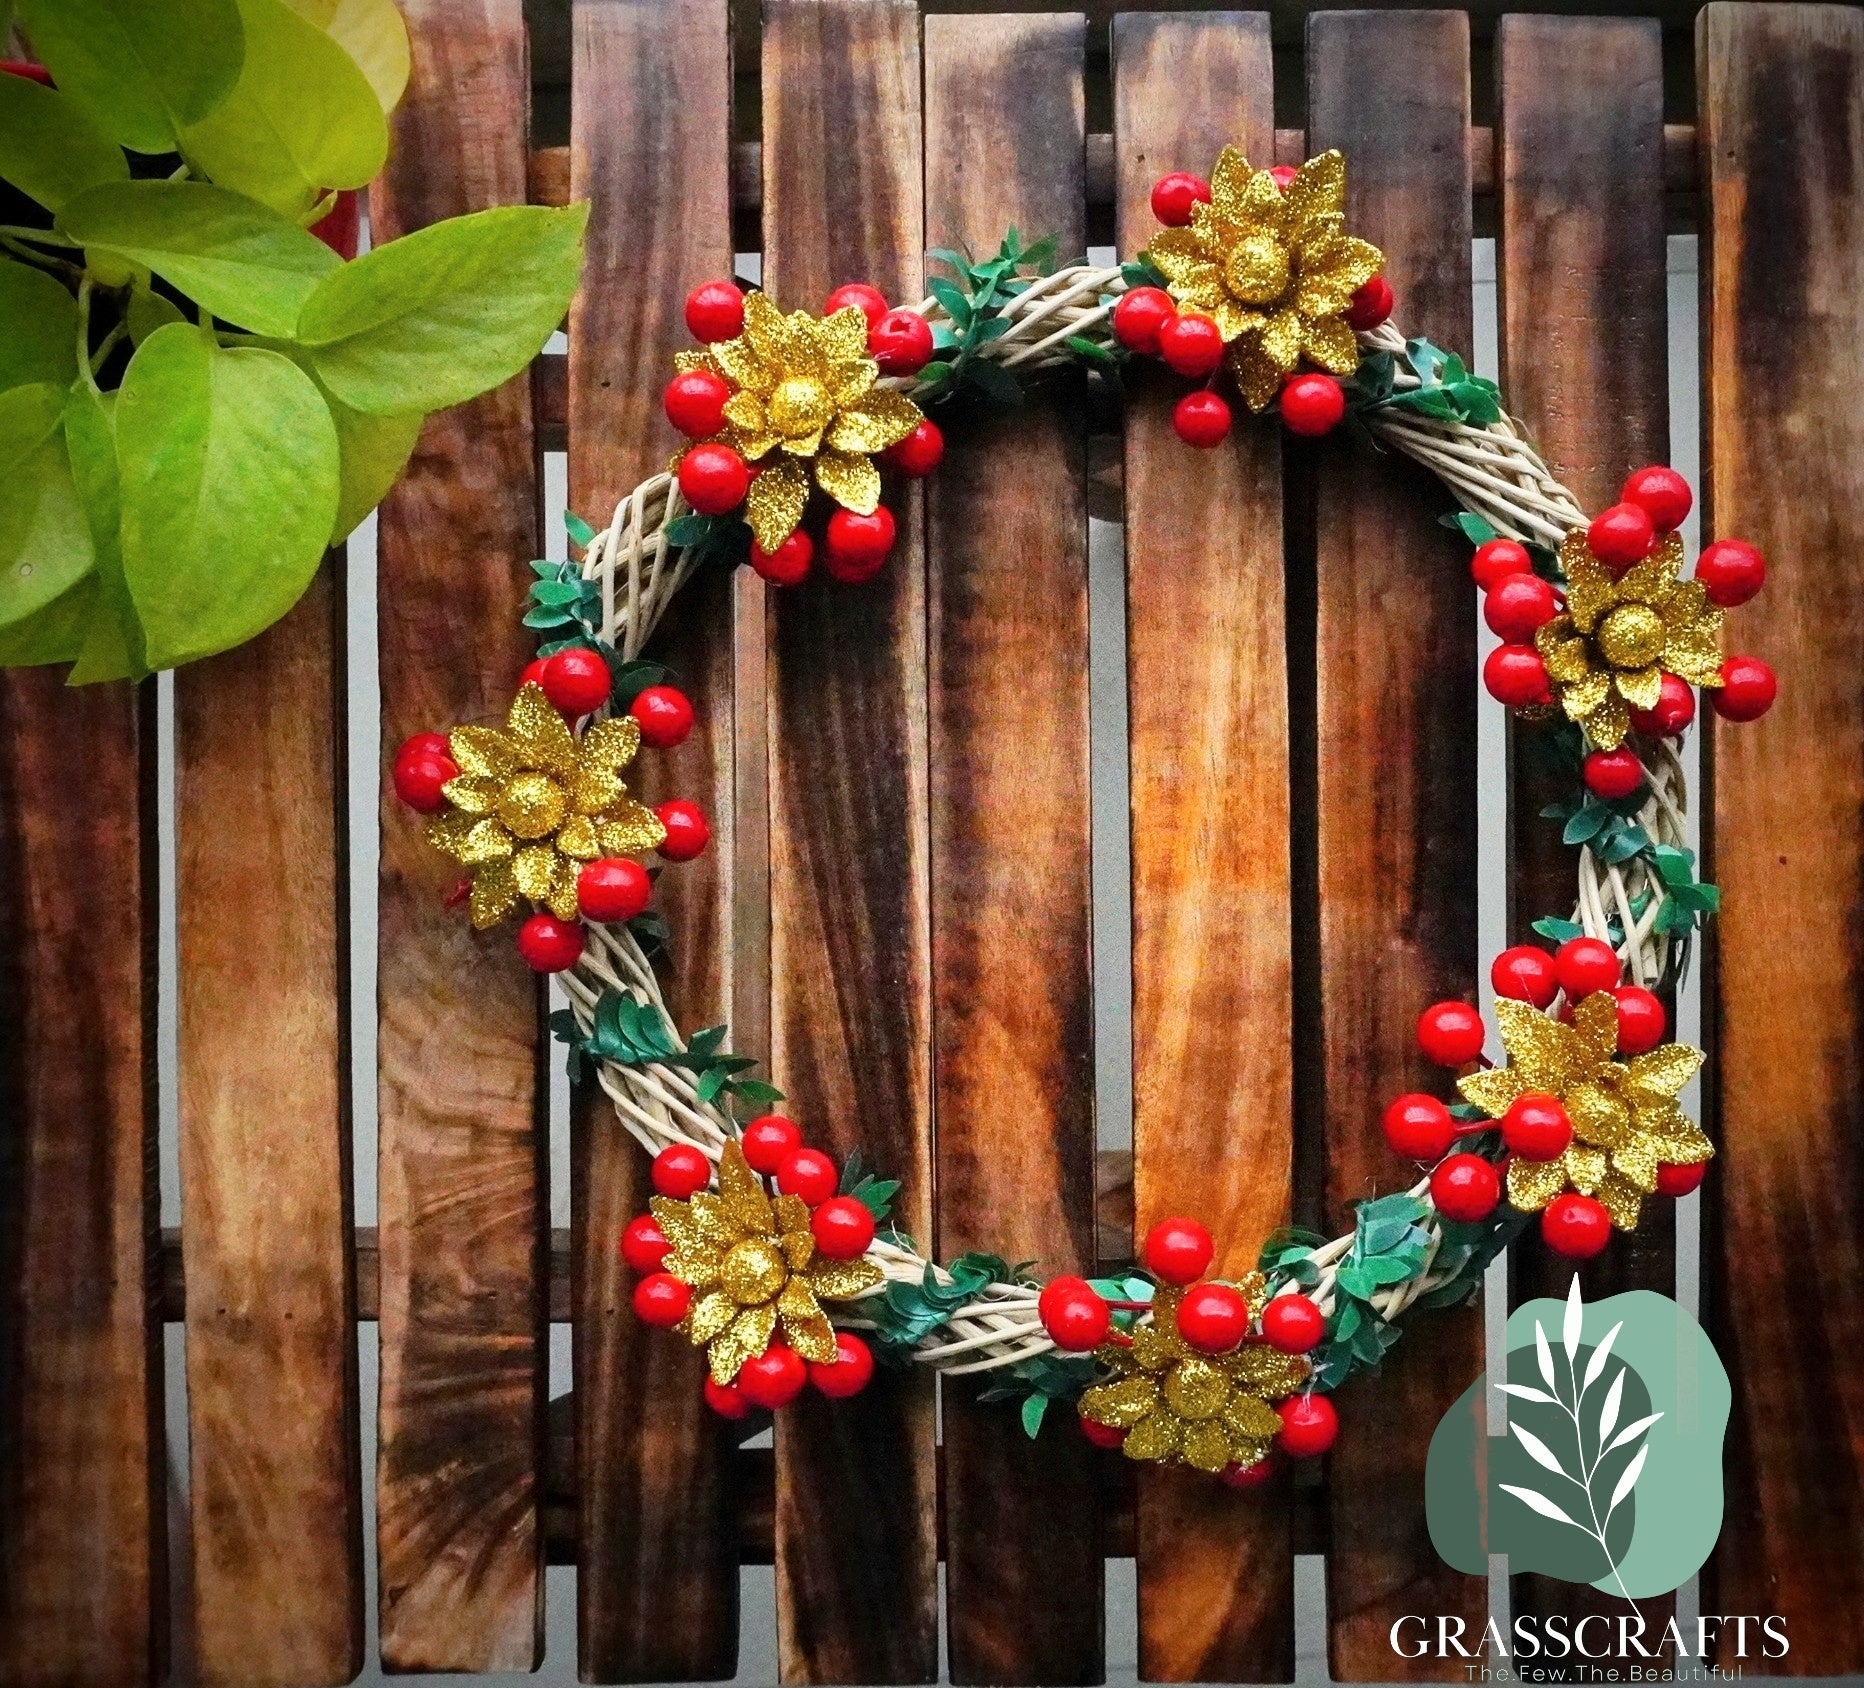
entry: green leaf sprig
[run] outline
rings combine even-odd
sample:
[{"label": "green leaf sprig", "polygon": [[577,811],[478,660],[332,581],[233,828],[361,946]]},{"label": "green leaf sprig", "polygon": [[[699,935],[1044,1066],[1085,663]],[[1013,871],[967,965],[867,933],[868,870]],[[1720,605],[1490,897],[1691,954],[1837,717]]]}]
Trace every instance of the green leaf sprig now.
[{"label": "green leaf sprig", "polygon": [[1024,245],[1018,230],[1012,225],[994,256],[976,263],[965,252],[937,249],[928,256],[952,271],[957,280],[935,277],[927,285],[950,320],[933,328],[935,358],[920,371],[916,400],[925,406],[967,391],[999,404],[1014,405],[1022,403],[1022,387],[1013,373],[981,353],[983,348],[1003,336],[1011,325],[1002,308],[1025,290],[1036,276],[1051,273],[1055,264],[1055,242],[1051,236]]},{"label": "green leaf sprig", "polygon": [[658,1065],[683,1069],[696,1074],[696,1091],[701,1104],[728,1097],[759,1107],[782,1099],[782,1092],[770,1084],[741,1076],[756,1064],[752,1057],[729,1054],[722,1046],[728,1029],[720,1024],[694,1033],[685,1050],[678,1049],[670,1023],[658,1007],[627,992],[606,989],[598,1000],[589,1033],[583,1033],[572,1010],[555,1010],[549,1018],[551,1034],[568,1047],[571,1080],[581,1079],[587,1062],[600,1061],[635,1067]]}]

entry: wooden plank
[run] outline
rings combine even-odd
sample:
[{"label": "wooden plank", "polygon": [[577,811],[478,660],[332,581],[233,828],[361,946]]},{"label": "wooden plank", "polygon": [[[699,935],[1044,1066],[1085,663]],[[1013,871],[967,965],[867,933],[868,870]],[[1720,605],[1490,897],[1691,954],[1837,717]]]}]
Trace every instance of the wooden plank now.
[{"label": "wooden plank", "polygon": [[188,1277],[187,1364],[197,1668],[207,1684],[347,1684],[361,1667],[364,1636],[361,1490],[348,1104],[347,832],[339,809],[345,741],[342,552],[335,552],[288,617],[242,648],[177,671],[175,685],[180,1169]]},{"label": "wooden plank", "polygon": [[[1377,1127],[1384,1103],[1428,1078],[1412,1037],[1417,1013],[1439,997],[1475,995],[1475,642],[1466,543],[1437,524],[1447,496],[1423,471],[1337,439],[1317,453],[1315,596],[1318,745],[1317,819],[1321,1034],[1302,1083],[1324,1137],[1326,1230],[1350,1222],[1350,1203],[1405,1179]],[[1470,182],[1462,136],[1469,122],[1468,19],[1462,12],[1316,14],[1309,22],[1307,60],[1311,150],[1340,147],[1349,161],[1347,226],[1384,249],[1404,331],[1465,351],[1472,341]],[[1481,1369],[1483,1332],[1479,1309],[1415,1320],[1379,1375],[1341,1390],[1342,1435],[1330,1459],[1329,1619],[1331,1672],[1339,1681],[1447,1674],[1450,1663],[1396,1658],[1388,1638],[1393,1619],[1407,1611],[1462,1615],[1474,1631],[1487,1617],[1486,1583],[1448,1570],[1428,1541],[1422,1496],[1428,1430]],[[1404,65],[1403,76],[1368,77],[1367,65]]]},{"label": "wooden plank", "polygon": [[119,684],[66,688],[62,670],[40,668],[0,674],[0,977],[0,1275],[0,1680],[26,1688],[75,1683],[124,1688],[161,1681],[166,1671],[166,1559],[163,1503],[162,1332],[154,1316],[155,1203],[153,690]]},{"label": "wooden plank", "polygon": [[[925,576],[920,497],[913,491],[891,493],[900,538],[881,575],[858,589],[825,580],[771,596],[770,709],[772,1067],[807,1135],[841,1157],[858,1147],[869,1164],[903,1180],[898,1222],[915,1237],[931,1236],[930,1011],[926,813]],[[860,278],[900,301],[921,296],[923,232],[919,20],[912,0],[772,0],[764,9],[765,283],[785,307],[817,310],[834,286]],[[930,1377],[883,1378],[850,1403],[806,1395],[778,1421],[777,1578],[781,1668],[786,1681],[887,1683],[932,1680],[937,1670],[934,1420]]]},{"label": "wooden plank", "polygon": [[[1289,723],[1281,523],[1281,455],[1277,429],[1242,417],[1228,447],[1196,452],[1174,437],[1169,414],[1184,385],[1152,369],[1133,385],[1125,431],[1127,597],[1133,878],[1134,1162],[1136,1237],[1168,1214],[1195,1213],[1218,1240],[1213,1275],[1234,1277],[1252,1268],[1263,1237],[1289,1217],[1292,1162]],[[1138,1511],[1140,1675],[1149,1680],[1288,1681],[1293,1671],[1292,1543],[1286,1479],[1249,1493],[1230,1490],[1188,1469],[1141,1472]],[[1158,175],[1181,168],[1207,174],[1225,143],[1266,162],[1274,146],[1268,21],[1262,13],[1120,15],[1114,26],[1114,113],[1120,251],[1136,252],[1156,229],[1148,194]]]},{"label": "wooden plank", "polygon": [[[574,1097],[575,1389],[581,1565],[577,1588],[579,1668],[585,1682],[711,1680],[735,1675],[738,1633],[738,1557],[723,1424],[703,1403],[701,1352],[634,1319],[620,1235],[652,1194],[646,1154],[618,1125],[609,1098],[591,1082]],[[680,0],[650,9],[619,0],[578,0],[573,13],[571,194],[592,206],[584,284],[572,311],[569,334],[570,502],[599,526],[622,496],[664,464],[678,443],[659,403],[675,352],[692,344],[681,315],[684,297],[697,283],[732,272],[728,170],[730,71],[725,0]],[[655,902],[674,930],[667,987],[675,1015],[690,1028],[732,1018],[733,579],[725,570],[689,584],[649,648],[693,698],[699,725],[681,748],[642,758],[649,801],[679,794],[700,801],[713,821],[714,844],[702,858],[659,875]]]},{"label": "wooden plank", "polygon": [[[938,1139],[938,1252],[943,1259],[973,1248],[1041,1262],[1043,1272],[1093,1270],[1095,1251],[1085,442],[1078,384],[1063,384],[1012,414],[965,416],[929,489],[932,945]],[[1013,1411],[950,1386],[942,1399],[950,1677],[957,1683],[1095,1683],[1104,1677],[1103,1565],[1093,1449],[1062,1414],[1031,1444]],[[1056,238],[1061,257],[1084,249],[1084,20],[1078,15],[926,19],[927,246],[993,252],[1008,227]],[[1042,1495],[1040,1507],[1004,1508],[1001,1495],[1018,1489]]]},{"label": "wooden plank", "polygon": [[[459,875],[395,799],[384,771],[378,932],[381,1369],[377,1487],[382,1659],[390,1669],[476,1671],[535,1668],[541,1647],[542,1543],[537,1518],[544,1355],[541,1252],[546,1214],[537,1050],[538,986],[516,953],[511,925],[478,935],[443,900]],[[384,504],[380,520],[379,621],[382,739],[386,753],[414,731],[501,717],[532,645],[521,625],[527,558],[537,555],[537,489],[528,380],[520,376],[490,395],[430,419],[408,474]],[[519,0],[421,0],[406,9],[414,43],[414,76],[398,114],[390,169],[371,191],[376,227],[389,237],[463,211],[524,199],[528,80]]]},{"label": "wooden plank", "polygon": [[[1856,1178],[1864,1097],[1857,1054],[1864,1041],[1864,955],[1858,936],[1864,897],[1864,699],[1855,676],[1864,623],[1854,519],[1864,495],[1864,257],[1857,183],[1864,179],[1864,14],[1846,6],[1715,6],[1702,12],[1697,38],[1706,197],[1702,283],[1706,533],[1745,536],[1773,565],[1765,592],[1730,616],[1725,648],[1760,653],[1782,670],[1781,701],[1760,724],[1713,726],[1712,878],[1723,887],[1725,913],[1712,927],[1713,1112],[1723,1153],[1709,1177],[1711,1331],[1734,1385],[1726,1522],[1704,1582],[1703,1611],[1776,1613],[1786,1621],[1794,1673],[1837,1675],[1864,1669],[1864,1503],[1855,1474],[1864,1424],[1864,1309],[1850,1287],[1826,1287],[1812,1316],[1808,1288],[1787,1275],[1793,1260],[1854,1258],[1864,1238],[1864,1195]],[[1735,1662],[1732,1630],[1720,1637],[1724,1669]],[[1796,1410],[1781,1411],[1780,1378],[1787,1374]]]}]

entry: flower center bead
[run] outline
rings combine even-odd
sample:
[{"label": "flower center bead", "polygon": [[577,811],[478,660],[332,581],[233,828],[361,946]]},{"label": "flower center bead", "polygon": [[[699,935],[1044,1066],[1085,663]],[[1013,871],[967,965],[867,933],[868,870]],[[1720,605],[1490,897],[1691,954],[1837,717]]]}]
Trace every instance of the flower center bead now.
[{"label": "flower center bead", "polygon": [[1226,262],[1225,279],[1229,291],[1241,301],[1255,306],[1274,303],[1288,290],[1291,277],[1290,255],[1286,247],[1270,234],[1259,233],[1246,236],[1233,248]]},{"label": "flower center bead", "polygon": [[1180,1362],[1172,1368],[1164,1384],[1164,1394],[1169,1405],[1183,1418],[1195,1422],[1214,1418],[1222,1409],[1229,1393],[1228,1379],[1217,1368],[1202,1360],[1192,1359]]},{"label": "flower center bead", "polygon": [[721,1271],[722,1286],[738,1305],[754,1305],[768,1300],[782,1288],[787,1276],[786,1262],[779,1249],[770,1241],[753,1238],[738,1243],[727,1253]]},{"label": "flower center bead", "polygon": [[1656,612],[1643,604],[1629,604],[1618,607],[1605,617],[1598,630],[1597,641],[1601,653],[1612,666],[1623,669],[1646,667],[1660,656],[1664,642],[1664,627]]},{"label": "flower center bead", "polygon": [[825,427],[832,413],[829,395],[821,382],[805,377],[789,377],[780,382],[771,395],[768,405],[768,417],[775,431],[785,438],[807,437]]},{"label": "flower center bead", "polygon": [[517,774],[507,781],[499,795],[497,809],[499,819],[517,838],[534,839],[553,833],[561,823],[567,810],[567,798],[561,786],[549,776],[538,772],[528,771]]}]

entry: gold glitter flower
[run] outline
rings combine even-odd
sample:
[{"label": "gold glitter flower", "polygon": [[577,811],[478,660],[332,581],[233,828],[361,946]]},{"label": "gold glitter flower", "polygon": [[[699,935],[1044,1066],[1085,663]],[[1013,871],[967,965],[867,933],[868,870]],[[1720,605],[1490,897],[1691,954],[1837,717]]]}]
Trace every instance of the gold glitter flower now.
[{"label": "gold glitter flower", "polygon": [[1561,544],[1560,561],[1567,578],[1567,610],[1539,628],[1535,639],[1561,706],[1598,749],[1611,750],[1621,745],[1630,727],[1630,711],[1656,707],[1665,671],[1699,687],[1721,685],[1718,638],[1723,618],[1699,582],[1678,580],[1684,554],[1680,535],[1667,534],[1650,556],[1616,579],[1591,551],[1584,529],[1573,529]]},{"label": "gold glitter flower", "polygon": [[1574,1129],[1574,1140],[1561,1156],[1544,1162],[1512,1157],[1507,1176],[1509,1203],[1522,1212],[1539,1211],[1569,1186],[1598,1199],[1621,1231],[1635,1229],[1643,1197],[1656,1189],[1659,1164],[1697,1164],[1712,1158],[1713,1146],[1675,1100],[1705,1058],[1699,1049],[1671,1042],[1624,1062],[1613,1059],[1617,1044],[1617,1008],[1611,993],[1598,990],[1577,1003],[1570,1026],[1516,1000],[1497,1001],[1496,1010],[1510,1065],[1469,1075],[1457,1081],[1462,1095],[1491,1118],[1500,1119],[1518,1096],[1530,1092],[1552,1095],[1562,1103]]},{"label": "gold glitter flower", "polygon": [[656,1196],[649,1207],[672,1246],[663,1268],[696,1292],[690,1311],[676,1328],[697,1346],[707,1347],[711,1376],[721,1385],[731,1381],[746,1361],[766,1351],[779,1324],[787,1344],[806,1360],[832,1364],[838,1355],[834,1334],[819,1301],[852,1299],[878,1287],[885,1281],[878,1267],[866,1259],[832,1260],[817,1255],[807,1205],[795,1195],[778,1195],[773,1202],[734,1140],[721,1155],[718,1194],[699,1192],[684,1202]]},{"label": "gold glitter flower", "polygon": [[[1266,1457],[1282,1422],[1270,1403],[1293,1395],[1309,1375],[1308,1361],[1259,1342],[1246,1342],[1228,1355],[1208,1356],[1191,1347],[1177,1330],[1176,1311],[1185,1291],[1161,1288],[1154,1297],[1152,1321],[1131,1331],[1131,1347],[1110,1342],[1097,1349],[1095,1359],[1115,1374],[1114,1380],[1084,1390],[1078,1407],[1082,1415],[1095,1423],[1128,1431],[1122,1447],[1130,1459],[1185,1464],[1218,1473],[1232,1463],[1250,1467]],[[1254,1319],[1267,1301],[1267,1284],[1259,1272],[1238,1283]]]},{"label": "gold glitter flower", "polygon": [[735,389],[725,407],[725,439],[751,464],[775,453],[775,459],[752,479],[746,512],[758,545],[773,552],[801,522],[807,501],[812,461],[815,484],[843,507],[864,515],[878,507],[882,481],[871,457],[909,435],[924,417],[919,408],[897,391],[878,387],[879,366],[868,354],[868,322],[860,308],[849,306],[821,320],[801,311],[786,316],[759,290],[745,296],[744,331],[738,338],[677,355],[676,364],[681,371],[704,369],[718,375]]},{"label": "gold glitter flower", "polygon": [[535,682],[524,684],[512,702],[505,727],[465,726],[449,734],[449,753],[462,772],[441,789],[450,807],[429,824],[427,837],[435,847],[471,869],[470,915],[475,928],[494,926],[523,898],[543,904],[564,920],[577,918],[577,878],[583,863],[604,856],[634,855],[659,847],[666,831],[655,813],[628,795],[620,776],[640,747],[639,725],[631,716],[597,722],[578,740]]},{"label": "gold glitter flower", "polygon": [[1212,316],[1226,345],[1238,387],[1252,411],[1264,410],[1302,358],[1337,376],[1351,376],[1360,361],[1357,335],[1343,316],[1355,292],[1384,267],[1381,250],[1344,232],[1345,162],[1337,150],[1306,161],[1284,194],[1267,169],[1253,169],[1238,148],[1225,147],[1211,176],[1211,202],[1195,205],[1190,226],[1163,230],[1148,246],[1146,256],[1164,276],[1177,303]]}]

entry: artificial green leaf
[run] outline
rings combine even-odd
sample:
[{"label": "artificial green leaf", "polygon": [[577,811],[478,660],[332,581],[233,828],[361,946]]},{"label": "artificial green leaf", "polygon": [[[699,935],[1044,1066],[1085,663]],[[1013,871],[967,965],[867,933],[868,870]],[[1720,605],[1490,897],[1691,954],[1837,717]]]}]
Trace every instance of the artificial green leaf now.
[{"label": "artificial green leaf", "polygon": [[61,428],[65,399],[64,389],[50,383],[37,383],[0,393],[0,482],[8,492],[0,504],[0,627],[25,619],[58,598],[93,568],[94,559],[90,533],[66,455]]},{"label": "artificial green leaf", "polygon": [[25,77],[0,74],[0,176],[53,212],[76,194],[101,183],[128,179],[128,166],[120,147],[92,121],[85,111],[65,94]]},{"label": "artificial green leaf", "polygon": [[115,394],[102,394],[87,380],[78,380],[69,391],[64,416],[66,446],[74,481],[87,518],[96,558],[94,608],[86,621],[85,636],[69,679],[71,685],[146,675],[149,671],[144,658],[145,640],[124,576],[120,531],[121,499],[114,426]]},{"label": "artificial green leaf", "polygon": [[406,25],[392,0],[287,0],[293,9],[340,44],[367,77],[384,112],[392,111],[405,89],[410,71],[410,45]]},{"label": "artificial green leaf", "polygon": [[187,320],[180,309],[166,296],[156,292],[145,282],[139,282],[132,287],[125,315],[132,346],[139,346],[157,329],[171,322],[181,322]]},{"label": "artificial green leaf", "polygon": [[172,152],[181,130],[206,118],[234,87],[243,59],[243,30],[236,0],[20,0],[21,20],[37,54],[59,85],[116,143],[140,153]]},{"label": "artificial green leaf", "polygon": [[1050,1398],[1044,1393],[1038,1392],[1025,1396],[1020,1409],[1021,1424],[1026,1435],[1032,1439],[1037,1436]]},{"label": "artificial green leaf", "polygon": [[164,668],[230,648],[253,636],[289,610],[311,580],[332,531],[338,499],[339,450],[334,423],[313,381],[286,357],[263,349],[220,349],[202,330],[179,324],[160,329],[138,349],[125,374],[117,403],[116,428],[122,487],[122,554],[129,591],[146,635],[149,666]]},{"label": "artificial green leaf", "polygon": [[[36,383],[68,384],[76,374],[77,306],[72,294],[50,274],[19,264],[0,259],[0,322],[6,325],[0,339],[0,391]],[[18,80],[0,75],[0,81]]]},{"label": "artificial green leaf", "polygon": [[68,204],[58,218],[59,228],[88,248],[98,248],[144,265],[214,315],[256,333],[289,338],[297,327],[300,311],[322,277],[344,266],[333,251],[287,218],[237,193],[206,183],[183,181],[139,181],[93,188]]},{"label": "artificial green leaf", "polygon": [[183,131],[180,148],[191,165],[214,181],[294,217],[310,209],[325,190],[359,187],[380,170],[388,147],[387,123],[379,100],[360,67],[341,46],[282,0],[238,0],[247,45],[239,79],[227,98],[203,121]]},{"label": "artificial green leaf", "polygon": [[377,413],[440,409],[486,392],[525,368],[562,320],[577,285],[588,206],[583,204],[559,210],[532,206],[501,207],[438,223],[373,250],[323,277],[305,304],[296,329],[325,385],[352,408]]}]

